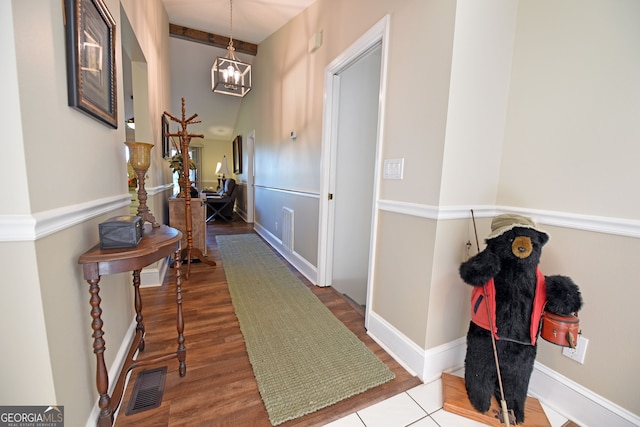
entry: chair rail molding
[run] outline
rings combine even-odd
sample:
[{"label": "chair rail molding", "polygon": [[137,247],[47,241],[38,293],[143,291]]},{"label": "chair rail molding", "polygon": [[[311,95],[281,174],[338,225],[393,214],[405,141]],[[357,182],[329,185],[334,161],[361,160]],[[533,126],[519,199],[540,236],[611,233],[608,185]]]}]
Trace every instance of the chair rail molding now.
[{"label": "chair rail molding", "polygon": [[320,198],[320,194],[316,192],[288,189],[259,185],[255,184],[254,187],[265,191],[269,191],[289,194],[298,196],[311,198],[318,199]]},{"label": "chair rail molding", "polygon": [[[127,193],[118,195],[48,210],[29,214],[0,214],[0,242],[34,241],[99,216],[131,204],[131,195]],[[173,189],[173,183],[147,188],[148,195],[153,196]]]},{"label": "chair rail molding", "polygon": [[0,242],[34,241],[86,221],[90,219],[129,205],[131,201],[130,194],[124,194],[82,203],[30,214],[0,215]]},{"label": "chair rail molding", "polygon": [[437,220],[447,220],[470,219],[470,209],[474,209],[475,218],[490,218],[503,213],[515,213],[531,217],[539,224],[596,232],[634,238],[640,238],[640,220],[635,220],[623,218],[588,215],[566,212],[523,208],[517,207],[496,205],[464,206],[439,206],[381,199],[376,202],[377,209],[385,211]]}]

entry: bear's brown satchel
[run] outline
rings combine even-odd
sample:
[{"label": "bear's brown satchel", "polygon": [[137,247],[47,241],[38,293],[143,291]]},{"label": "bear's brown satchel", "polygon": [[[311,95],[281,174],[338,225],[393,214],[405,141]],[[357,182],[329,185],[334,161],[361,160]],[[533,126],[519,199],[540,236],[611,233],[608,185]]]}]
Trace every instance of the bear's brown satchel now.
[{"label": "bear's brown satchel", "polygon": [[578,340],[579,328],[579,319],[576,315],[564,316],[558,315],[545,310],[542,316],[541,329],[540,336],[547,341],[565,347],[576,348]]}]

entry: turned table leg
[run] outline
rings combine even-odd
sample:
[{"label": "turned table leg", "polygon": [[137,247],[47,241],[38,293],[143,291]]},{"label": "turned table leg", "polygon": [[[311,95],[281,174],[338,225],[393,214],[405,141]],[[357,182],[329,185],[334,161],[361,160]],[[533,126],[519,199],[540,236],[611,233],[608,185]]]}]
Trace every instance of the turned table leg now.
[{"label": "turned table leg", "polygon": [[136,323],[137,321],[136,332],[141,332],[141,339],[138,349],[143,352],[145,347],[144,335],[145,331],[145,327],[143,322],[142,307],[142,301],[140,293],[140,270],[134,270],[133,273],[134,299],[134,303],[136,314]]},{"label": "turned table leg", "polygon": [[178,340],[177,357],[179,361],[179,373],[180,377],[184,377],[186,374],[186,350],[184,332],[184,321],[182,307],[182,293],[181,284],[182,280],[181,273],[181,261],[180,250],[176,250],[175,255],[176,283],[176,293],[177,315],[176,324],[178,335]]},{"label": "turned table leg", "polygon": [[91,295],[90,299],[92,323],[93,332],[92,336],[94,339],[93,350],[96,357],[96,384],[99,397],[98,406],[99,404],[100,412],[98,423],[100,427],[113,425],[113,413],[110,404],[110,398],[108,394],[108,383],[109,385],[108,374],[104,359],[105,342],[103,338],[104,333],[102,329],[103,323],[101,317],[102,311],[100,307],[101,299],[99,295],[99,282],[100,278],[88,280],[90,287],[89,291]]}]

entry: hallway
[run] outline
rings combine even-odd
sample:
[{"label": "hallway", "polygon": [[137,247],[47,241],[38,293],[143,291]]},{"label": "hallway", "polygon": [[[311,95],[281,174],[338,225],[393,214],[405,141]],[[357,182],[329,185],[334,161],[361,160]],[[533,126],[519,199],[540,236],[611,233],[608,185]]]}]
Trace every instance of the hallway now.
[{"label": "hallway", "polygon": [[[223,234],[253,233],[253,226],[237,218],[229,223],[215,221],[207,224],[207,243],[209,258],[216,260],[217,266],[211,267],[201,263],[192,264],[190,280],[183,280],[183,302],[187,356],[187,375],[183,378],[179,378],[175,361],[164,362],[167,367],[163,400],[159,407],[128,416],[125,415],[139,370],[132,373],[115,423],[116,426],[271,426],[255,381],[238,322],[233,309],[215,236]],[[396,375],[395,380],[298,419],[287,422],[281,426],[321,426],[420,385],[420,380],[406,371],[366,334],[363,314],[332,289],[315,287],[290,266],[293,271],[336,316],[370,348]],[[170,271],[163,287],[141,288],[146,338],[145,356],[174,350],[176,344],[174,270]]]}]

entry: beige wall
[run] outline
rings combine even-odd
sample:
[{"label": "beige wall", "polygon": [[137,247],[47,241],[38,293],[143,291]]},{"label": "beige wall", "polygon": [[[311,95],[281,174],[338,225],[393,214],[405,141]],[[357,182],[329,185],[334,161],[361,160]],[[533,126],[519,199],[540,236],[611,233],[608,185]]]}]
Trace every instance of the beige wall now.
[{"label": "beige wall", "polygon": [[[116,22],[116,79],[118,87],[118,129],[113,129],[68,106],[65,43],[62,3],[45,0],[19,1],[0,3],[3,60],[0,68],[2,93],[7,95],[0,110],[7,123],[3,145],[12,182],[6,188],[7,203],[0,205],[0,248],[3,276],[0,292],[0,335],[5,343],[0,370],[0,403],[5,404],[32,405],[64,405],[68,425],[85,425],[97,398],[88,287],[77,261],[79,255],[98,242],[98,224],[111,216],[128,212],[127,176],[123,143],[125,139],[122,82],[121,27],[121,1],[107,0],[106,5]],[[168,19],[161,3],[123,0],[122,5],[127,12],[147,65],[148,118],[141,117],[141,129],[148,129],[149,141],[159,147],[160,116],[169,105],[168,44]],[[101,290],[107,365],[111,366],[133,320],[130,273],[102,278]],[[151,192],[150,207],[163,210],[162,189],[167,182],[167,166],[155,148],[147,185]]]},{"label": "beige wall", "polygon": [[640,109],[640,53],[638,46],[640,31],[636,18],[640,15],[640,4],[633,0],[616,0],[609,2],[590,0],[586,1],[541,2],[520,1],[507,122],[498,200],[499,204],[531,207],[583,214],[632,219],[639,219],[640,196],[635,184],[640,181],[640,127],[635,119]]},{"label": "beige wall", "polygon": [[201,182],[201,188],[208,187],[212,187],[215,189],[218,185],[218,176],[215,172],[218,161],[220,163],[224,155],[227,158],[228,167],[231,173],[225,176],[227,177],[236,179],[233,173],[233,159],[232,142],[224,140],[212,140],[206,139],[202,141],[202,169],[200,174]]},{"label": "beige wall", "polygon": [[580,365],[561,355],[560,348],[543,341],[539,348],[538,361],[636,414],[640,413],[638,398],[640,379],[640,371],[636,367],[640,352],[638,344],[640,334],[634,326],[614,326],[616,325],[636,325],[637,302],[640,298],[640,274],[636,266],[637,256],[640,252],[640,239],[593,232],[573,230],[561,227],[545,226],[552,237],[543,252],[541,268],[545,274],[561,274],[570,276],[580,287],[586,304],[579,314],[582,333],[589,341],[584,365]]},{"label": "beige wall", "polygon": [[[385,131],[383,137],[383,158],[392,159],[405,158],[404,180],[383,180],[380,184],[380,199],[435,205],[439,201],[446,132],[448,101],[450,86],[456,7],[455,1],[431,1],[403,1],[394,3],[393,9],[385,8],[391,15],[386,101],[385,106]],[[406,70],[411,70],[412,84],[407,85]]]},{"label": "beige wall", "polygon": [[[637,116],[640,111],[638,29],[633,18],[639,16],[638,3],[630,0],[576,2],[522,1],[353,1],[320,0],[261,44],[254,65],[254,89],[243,101],[236,131],[244,134],[256,129],[256,184],[265,187],[319,193],[324,68],[358,37],[388,13],[390,17],[389,50],[382,158],[405,158],[404,180],[380,182],[372,310],[425,351],[464,336],[467,327],[469,288],[460,281],[457,271],[467,241],[474,241],[469,209],[476,209],[480,242],[488,234],[490,218],[497,212],[515,210],[539,218],[553,233],[541,264],[547,274],[565,274],[574,277],[584,292],[583,331],[590,343],[585,366],[562,357],[559,347],[541,343],[539,360],[570,379],[636,414],[640,412],[636,397],[638,378],[626,381],[627,372],[638,372],[633,361],[640,357],[637,332],[627,330],[627,339],[594,322],[607,317],[633,325],[634,284],[638,277],[632,263],[618,262],[637,252],[640,204],[635,186],[640,177]],[[256,200],[257,219],[275,236],[279,210],[290,201],[263,196]],[[312,55],[306,52],[307,39],[322,29],[324,45]],[[306,238],[317,240],[317,218],[308,218],[299,228]],[[588,232],[591,225],[585,218],[609,228],[613,234]],[[297,128],[298,140],[291,143],[287,131]],[[409,68],[417,77],[408,84],[405,74]]]},{"label": "beige wall", "polygon": [[570,220],[569,227],[547,226],[552,237],[544,250],[541,267],[546,274],[564,274],[572,277],[581,288],[586,303],[580,315],[583,335],[590,340],[585,362],[582,366],[561,356],[559,348],[545,343],[540,346],[539,361],[584,386],[635,413],[640,415],[640,373],[635,362],[640,356],[640,332],[634,327],[614,327],[619,324],[635,324],[635,303],[640,295],[637,285],[640,278],[634,259],[640,252],[639,232],[640,200],[637,184],[640,180],[640,129],[636,118],[640,116],[640,52],[638,48],[640,4],[634,0],[592,1],[520,1],[514,50],[508,113],[497,199],[498,205],[557,211],[576,218],[602,217],[606,222],[624,224],[631,220],[636,222],[622,235],[576,230]]},{"label": "beige wall", "polygon": [[426,348],[426,332],[431,290],[432,263],[430,261],[434,255],[435,222],[412,216],[408,216],[391,212],[380,212],[377,234],[377,261],[374,268],[375,283],[371,309],[422,348]]}]

